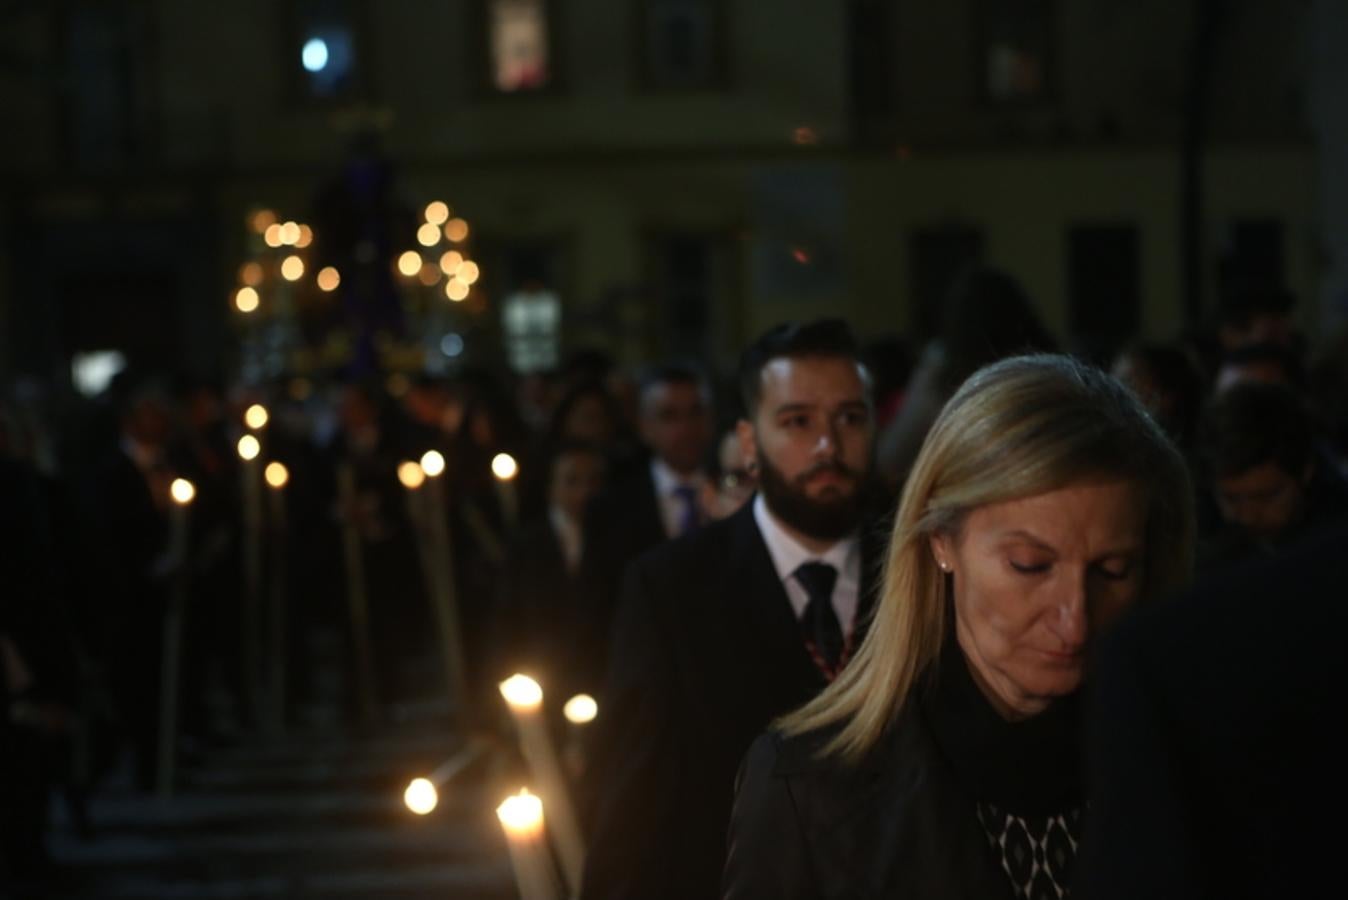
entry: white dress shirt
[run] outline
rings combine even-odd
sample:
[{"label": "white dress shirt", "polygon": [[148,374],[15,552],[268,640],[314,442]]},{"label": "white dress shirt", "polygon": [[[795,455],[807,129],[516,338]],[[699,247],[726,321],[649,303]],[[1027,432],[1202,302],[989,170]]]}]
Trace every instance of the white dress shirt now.
[{"label": "white dress shirt", "polygon": [[573,574],[579,569],[583,553],[583,531],[580,523],[572,519],[562,509],[551,505],[548,512],[550,524],[559,544],[567,571]]},{"label": "white dress shirt", "polygon": [[666,535],[671,538],[679,536],[682,522],[686,513],[684,501],[674,492],[681,487],[687,487],[692,489],[693,502],[697,504],[707,480],[706,475],[700,471],[688,476],[679,475],[660,459],[652,458],[650,465],[650,470],[658,501],[662,521]]},{"label": "white dress shirt", "polygon": [[794,574],[803,563],[816,561],[832,565],[838,572],[832,596],[832,605],[846,637],[853,633],[859,595],[861,567],[859,538],[853,535],[838,541],[822,554],[815,553],[804,547],[783,529],[768,507],[763,495],[759,493],[754,497],[753,514],[777,573],[783,584],[797,619],[804,615],[809,598],[805,588]]}]

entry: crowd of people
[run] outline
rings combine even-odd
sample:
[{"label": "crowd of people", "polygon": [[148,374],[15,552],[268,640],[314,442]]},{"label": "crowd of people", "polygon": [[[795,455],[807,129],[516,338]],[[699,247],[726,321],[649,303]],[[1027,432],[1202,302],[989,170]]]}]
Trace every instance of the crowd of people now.
[{"label": "crowd of people", "polygon": [[[1077,880],[1078,843],[1097,827],[1114,841],[1142,812],[1106,791],[1095,802],[1089,772],[1127,783],[1117,752],[1082,756],[1087,714],[1080,687],[1096,636],[1133,607],[1257,563],[1292,558],[1348,515],[1348,341],[1306,342],[1286,292],[1254,289],[1224,298],[1214,328],[1168,343],[1129,344],[1112,360],[1078,360],[1053,338],[1023,291],[1007,274],[978,267],[954,284],[943,329],[916,354],[897,338],[862,347],[841,320],[778,326],[750,343],[733,373],[671,362],[627,373],[600,352],[577,353],[556,372],[513,379],[468,369],[452,377],[293,378],[233,388],[129,370],[95,400],[78,405],[28,382],[7,392],[0,421],[0,678],[0,877],[41,880],[49,803],[59,797],[75,825],[97,836],[85,802],[120,764],[148,791],[160,748],[161,640],[175,585],[188,585],[177,751],[183,757],[259,731],[257,632],[247,620],[249,497],[236,440],[250,430],[289,473],[284,524],[268,519],[265,565],[283,555],[288,625],[278,651],[289,669],[279,708],[296,710],[308,690],[306,636],[323,629],[342,636],[349,727],[383,729],[430,689],[420,662],[445,652],[399,464],[439,451],[467,692],[445,708],[459,729],[500,728],[499,680],[518,670],[533,674],[552,696],[597,695],[600,712],[575,783],[589,844],[583,898],[1066,895]],[[171,545],[173,479],[196,485],[186,552]],[[1122,628],[1117,661],[1159,637]],[[508,493],[492,471],[500,452],[519,463]],[[1099,872],[1146,871],[1082,850]],[[369,600],[363,618],[349,615],[353,578]],[[243,410],[260,403],[269,421],[249,428]],[[1128,676],[1102,680],[1122,697]]]}]

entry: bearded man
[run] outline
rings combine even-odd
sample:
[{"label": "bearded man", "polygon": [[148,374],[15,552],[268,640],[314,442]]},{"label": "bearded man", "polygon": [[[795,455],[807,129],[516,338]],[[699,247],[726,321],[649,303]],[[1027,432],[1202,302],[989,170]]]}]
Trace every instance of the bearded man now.
[{"label": "bearded man", "polygon": [[885,531],[865,515],[875,497],[872,467],[874,428],[868,377],[851,330],[839,319],[774,327],[747,349],[740,363],[740,386],[747,417],[736,426],[742,452],[759,481],[759,494],[732,516],[645,554],[627,569],[592,761],[597,803],[581,896],[587,900],[618,898],[698,900],[718,897],[737,768],[750,743],[772,720],[810,699],[845,666],[865,631]]}]

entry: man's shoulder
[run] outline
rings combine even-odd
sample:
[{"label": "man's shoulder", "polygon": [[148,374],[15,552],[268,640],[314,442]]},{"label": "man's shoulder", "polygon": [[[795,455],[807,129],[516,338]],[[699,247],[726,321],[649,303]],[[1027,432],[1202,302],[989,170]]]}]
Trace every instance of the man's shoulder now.
[{"label": "man's shoulder", "polygon": [[756,528],[751,515],[746,517],[747,508],[727,518],[713,522],[688,535],[660,543],[637,558],[634,564],[648,577],[676,576],[684,579],[702,574],[717,575],[726,573],[725,566],[744,563],[734,557],[746,546],[748,539]]}]

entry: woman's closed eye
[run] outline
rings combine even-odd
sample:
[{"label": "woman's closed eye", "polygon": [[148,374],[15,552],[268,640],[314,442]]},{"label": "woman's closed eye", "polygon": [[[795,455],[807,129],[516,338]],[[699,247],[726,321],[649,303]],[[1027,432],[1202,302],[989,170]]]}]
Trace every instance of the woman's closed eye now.
[{"label": "woman's closed eye", "polygon": [[1012,569],[1019,573],[1028,575],[1043,574],[1049,570],[1051,563],[1046,561],[1028,561],[1012,559],[1008,559],[1008,563]]}]

